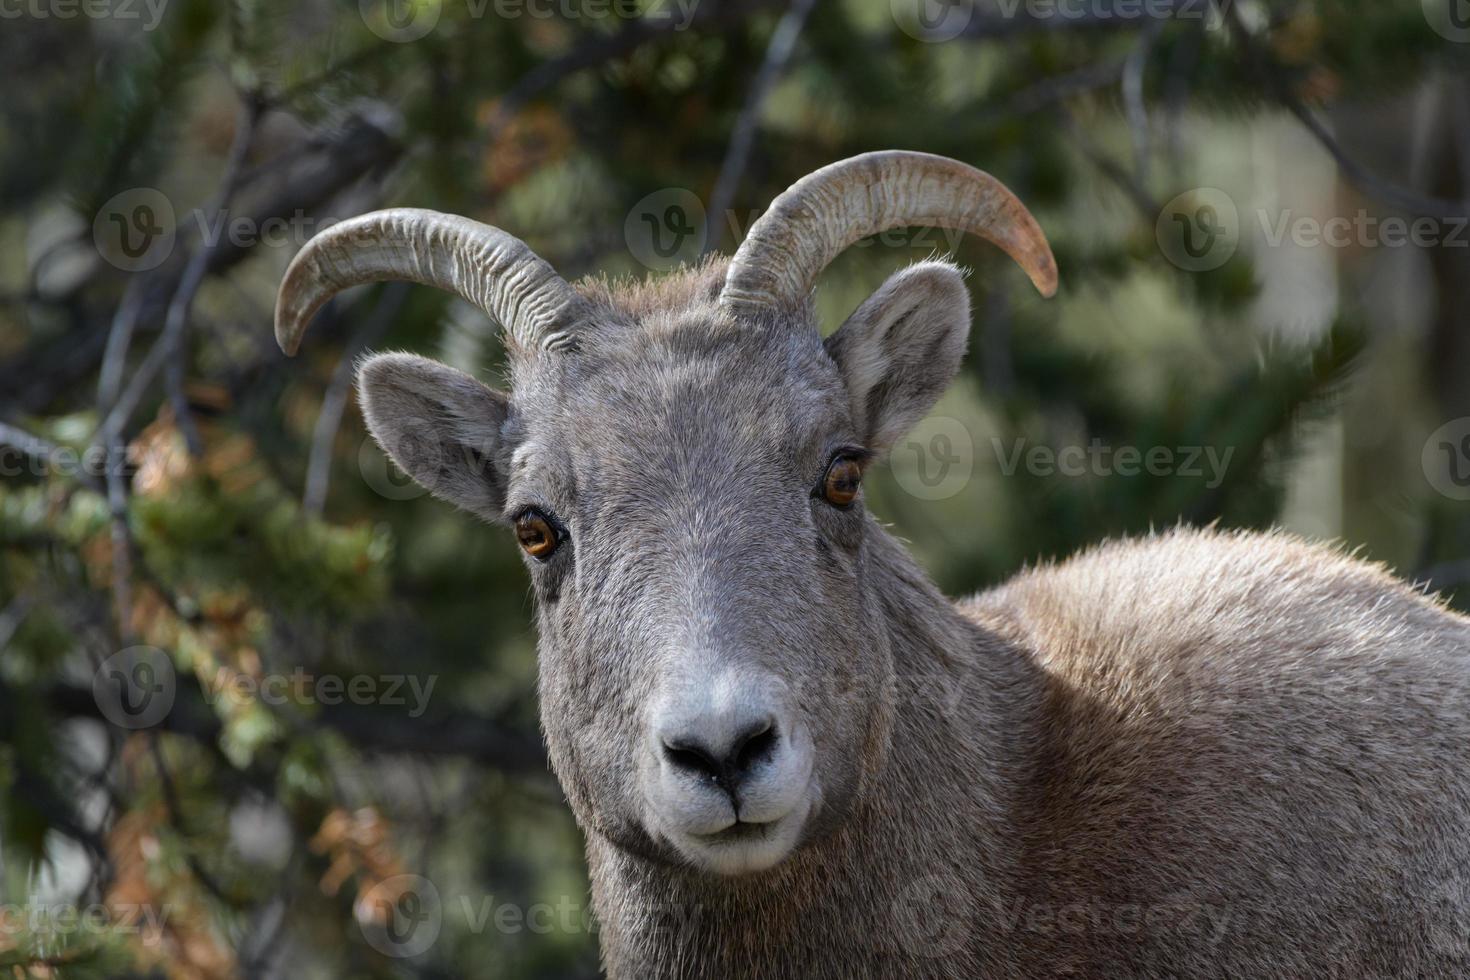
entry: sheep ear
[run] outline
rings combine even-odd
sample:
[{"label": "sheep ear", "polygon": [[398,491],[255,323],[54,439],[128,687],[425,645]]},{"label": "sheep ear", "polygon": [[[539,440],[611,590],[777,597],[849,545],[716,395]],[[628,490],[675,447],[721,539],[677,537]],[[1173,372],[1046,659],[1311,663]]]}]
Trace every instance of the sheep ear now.
[{"label": "sheep ear", "polygon": [[853,418],[868,448],[883,453],[925,416],[954,378],[963,357],[970,324],[969,298],[960,271],[945,262],[924,262],[894,274],[825,341],[826,349],[843,373],[851,400]]},{"label": "sheep ear", "polygon": [[382,450],[415,481],[436,496],[491,521],[502,521],[506,490],[502,429],[509,412],[509,398],[462,372],[426,358],[404,354],[382,354],[367,359],[359,366],[357,379],[359,396],[367,427]]}]

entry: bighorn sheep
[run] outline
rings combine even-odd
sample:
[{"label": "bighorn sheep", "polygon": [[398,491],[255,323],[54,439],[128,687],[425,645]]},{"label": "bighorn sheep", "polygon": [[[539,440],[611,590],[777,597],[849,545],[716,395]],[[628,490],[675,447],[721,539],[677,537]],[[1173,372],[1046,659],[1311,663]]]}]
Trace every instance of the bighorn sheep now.
[{"label": "bighorn sheep", "polygon": [[604,964],[613,977],[1470,977],[1470,622],[1370,565],[1285,536],[1183,530],[1101,548],[953,605],[862,506],[862,469],[926,413],[957,370],[971,322],[966,287],[954,266],[930,260],[896,273],[824,342],[809,297],[822,268],[856,239],[900,226],[940,225],[979,234],[1009,252],[1045,295],[1055,291],[1056,269],[1043,234],[1023,205],[992,177],[952,159],[881,151],[819,169],[779,196],[728,263],[717,259],[650,285],[568,284],[514,236],[467,219],[418,210],[386,210],[337,225],[311,241],[288,269],[278,300],[277,340],[293,353],[313,313],[339,289],[392,277],[443,287],[476,304],[505,328],[512,358],[509,394],[421,357],[386,353],[363,362],[358,381],[368,427],[387,453],[434,494],[516,532],[538,600],[541,712],[551,760],[586,838]]}]

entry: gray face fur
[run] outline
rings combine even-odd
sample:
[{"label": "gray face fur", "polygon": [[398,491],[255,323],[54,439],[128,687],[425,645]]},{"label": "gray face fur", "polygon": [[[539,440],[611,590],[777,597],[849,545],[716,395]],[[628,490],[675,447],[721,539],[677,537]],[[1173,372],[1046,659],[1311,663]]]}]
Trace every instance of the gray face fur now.
[{"label": "gray face fur", "polygon": [[873,458],[926,413],[959,367],[969,324],[968,296],[958,271],[943,263],[924,263],[896,274],[824,343],[808,311],[739,325],[714,302],[725,271],[719,262],[643,287],[581,286],[589,328],[578,352],[515,354],[510,394],[503,395],[452,369],[409,354],[379,355],[361,365],[359,384],[369,429],[391,457],[432,492],[491,521],[511,523],[530,509],[545,516],[564,538],[548,559],[526,558],[539,605],[541,714],[554,765],[582,826],[630,852],[726,875],[765,869],[839,826],[883,766],[891,727],[893,663],[876,599],[867,589],[865,542],[871,525],[860,498],[847,510],[829,504],[819,490],[833,457]]}]

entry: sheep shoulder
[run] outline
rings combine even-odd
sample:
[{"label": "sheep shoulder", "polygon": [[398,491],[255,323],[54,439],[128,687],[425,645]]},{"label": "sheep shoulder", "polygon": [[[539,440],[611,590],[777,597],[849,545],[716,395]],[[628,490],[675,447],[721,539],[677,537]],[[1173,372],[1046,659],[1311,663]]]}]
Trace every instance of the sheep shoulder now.
[{"label": "sheep shoulder", "polygon": [[1396,975],[1470,964],[1470,764],[1470,621],[1371,563],[1286,535],[1180,530],[1135,541],[1106,544],[1059,565],[1037,568],[960,606],[970,620],[1032,661],[1042,684],[1016,820],[1027,829],[1021,862],[1023,901],[1052,913],[1075,902],[1089,918],[1081,936],[1028,936],[1038,954],[1066,939],[1056,955],[1091,956],[1094,967],[1118,949],[1118,930],[1143,922],[1158,969],[1211,972],[1229,959],[1238,967],[1291,971],[1282,950],[1295,950],[1305,971],[1326,952]]}]

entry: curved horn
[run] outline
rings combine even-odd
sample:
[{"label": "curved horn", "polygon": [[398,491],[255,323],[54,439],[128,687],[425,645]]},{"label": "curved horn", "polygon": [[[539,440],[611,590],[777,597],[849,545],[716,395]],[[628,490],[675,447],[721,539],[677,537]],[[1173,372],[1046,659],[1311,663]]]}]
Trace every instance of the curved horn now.
[{"label": "curved horn", "polygon": [[754,225],[730,262],[719,303],[736,314],[757,315],[769,309],[791,309],[806,299],[823,269],[843,250],[860,239],[898,227],[922,225],[955,228],[983,237],[1002,248],[1024,269],[1042,295],[1053,296],[1057,286],[1057,267],[1043,232],[1022,203],[994,177],[968,165],[946,157],[911,151],[882,151],[863,154],[826,166],[799,180],[774,200],[770,208]]},{"label": "curved horn", "polygon": [[288,267],[278,293],[275,320],[275,338],[285,354],[294,355],[315,312],[338,292],[356,285],[387,280],[402,280],[443,288],[480,307],[523,348],[562,349],[573,344],[572,326],[579,303],[575,291],[521,240],[501,230],[466,218],[427,210],[402,208],[377,211],[335,224],[309,240]]}]

